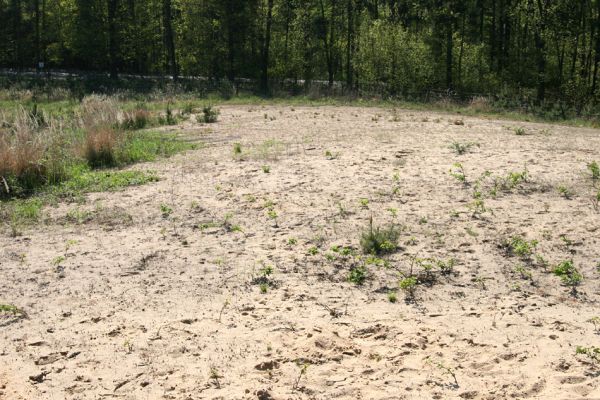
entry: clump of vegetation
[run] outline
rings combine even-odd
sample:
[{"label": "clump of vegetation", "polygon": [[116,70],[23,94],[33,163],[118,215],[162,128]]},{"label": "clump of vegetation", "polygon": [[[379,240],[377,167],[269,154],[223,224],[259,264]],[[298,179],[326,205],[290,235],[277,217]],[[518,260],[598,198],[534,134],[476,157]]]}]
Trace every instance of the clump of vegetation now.
[{"label": "clump of vegetation", "polygon": [[360,243],[362,250],[364,254],[379,255],[391,253],[397,250],[400,231],[393,224],[383,228],[379,227],[374,227],[372,218],[370,219],[369,228],[361,234]]},{"label": "clump of vegetation", "polygon": [[123,121],[121,125],[123,129],[132,130],[140,130],[145,128],[150,125],[151,116],[149,112],[145,109],[140,109],[135,110],[131,112],[126,113]]},{"label": "clump of vegetation", "polygon": [[360,265],[355,267],[350,270],[348,277],[348,281],[353,283],[357,285],[362,285],[367,278],[367,270],[365,266],[364,265]]},{"label": "clump of vegetation", "polygon": [[400,280],[399,285],[400,289],[404,291],[406,295],[407,300],[414,299],[415,295],[416,287],[417,289],[418,282],[417,278],[413,276],[409,276],[404,278]]},{"label": "clump of vegetation", "polygon": [[471,148],[478,144],[471,142],[467,142],[463,143],[455,141],[450,145],[450,149],[452,149],[457,155],[461,155],[465,154],[470,151]]},{"label": "clump of vegetation", "polygon": [[203,106],[202,115],[197,116],[198,122],[211,123],[216,123],[218,120],[218,116],[220,115],[220,111],[219,110],[212,107],[212,106],[209,105],[204,107]]},{"label": "clump of vegetation", "polygon": [[579,355],[583,355],[587,356],[590,361],[595,364],[596,363],[600,363],[600,347],[597,347],[593,346],[589,347],[577,346],[576,350],[576,354]]},{"label": "clump of vegetation", "polygon": [[513,236],[513,237],[504,241],[502,245],[510,255],[514,255],[524,259],[529,258],[532,256],[538,244],[537,240],[526,241],[523,237],[519,236]]},{"label": "clump of vegetation", "polygon": [[552,272],[557,276],[560,277],[561,281],[565,286],[570,286],[574,292],[576,287],[581,283],[583,279],[583,275],[578,271],[574,264],[572,260],[568,260],[562,262],[555,267]]},{"label": "clump of vegetation", "polygon": [[460,163],[455,163],[450,171],[450,175],[460,182],[466,185],[467,184],[467,180],[464,168],[462,164]]},{"label": "clump of vegetation", "polygon": [[593,161],[587,165],[588,170],[590,171],[592,180],[596,183],[600,178],[600,167],[596,161]]},{"label": "clump of vegetation", "polygon": [[522,136],[526,135],[526,130],[522,127],[516,127],[518,128],[514,128],[514,131],[517,136]]},{"label": "clump of vegetation", "polygon": [[101,127],[92,129],[87,132],[84,147],[84,155],[90,167],[94,168],[111,167],[116,164],[116,151],[119,139],[115,130],[108,127]]}]

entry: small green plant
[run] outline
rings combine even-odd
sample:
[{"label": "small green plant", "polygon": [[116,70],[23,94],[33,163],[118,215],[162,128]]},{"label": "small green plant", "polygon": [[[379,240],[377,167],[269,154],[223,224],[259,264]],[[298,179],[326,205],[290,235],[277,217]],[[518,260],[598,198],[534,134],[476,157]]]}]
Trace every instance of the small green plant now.
[{"label": "small green plant", "polygon": [[596,332],[596,333],[600,333],[600,316],[596,316],[591,318],[586,322],[592,323]]},{"label": "small green plant", "polygon": [[561,186],[558,186],[557,190],[560,195],[566,199],[571,199],[573,195],[573,193],[570,189],[563,185],[559,185]]},{"label": "small green plant", "polygon": [[394,291],[389,291],[387,295],[387,298],[390,303],[396,303],[397,301],[397,293]]},{"label": "small green plant", "polygon": [[526,135],[526,130],[522,127],[516,127],[518,128],[514,128],[514,131],[517,136],[521,136]]},{"label": "small green plant", "polygon": [[556,276],[560,277],[561,281],[565,286],[570,286],[574,292],[576,287],[582,282],[583,278],[582,274],[578,271],[574,264],[572,260],[566,260],[557,265],[552,271]]},{"label": "small green plant", "polygon": [[297,239],[295,238],[289,238],[287,244],[290,246],[295,246],[297,243]]},{"label": "small green plant", "polygon": [[462,164],[460,163],[457,163],[453,164],[453,168],[450,169],[450,175],[460,182],[466,185],[467,184],[467,180],[464,168]]},{"label": "small green plant", "polygon": [[212,106],[209,105],[204,107],[203,106],[202,115],[197,118],[201,118],[200,122],[209,123],[213,123],[217,122],[220,112],[219,110],[212,107]]},{"label": "small green plant", "polygon": [[442,260],[435,260],[435,262],[440,271],[441,275],[449,275],[453,273],[454,271],[454,267],[456,263],[455,259],[452,258],[446,261]]},{"label": "small green plant", "polygon": [[259,285],[260,293],[265,294],[267,293],[269,288],[269,284],[267,283],[262,283]]},{"label": "small green plant", "polygon": [[399,285],[400,289],[404,291],[407,299],[414,299],[414,297],[417,285],[418,285],[418,281],[416,277],[410,276],[404,278],[400,280]]},{"label": "small green plant", "polygon": [[587,165],[588,170],[591,172],[591,177],[594,182],[600,180],[600,167],[596,161],[593,161]]},{"label": "small green plant", "polygon": [[266,165],[263,165],[262,167],[262,171],[267,174],[270,173],[270,166]]},{"label": "small green plant", "polygon": [[364,209],[368,209],[369,203],[369,199],[363,198],[362,197],[359,201],[360,206]]},{"label": "small green plant", "polygon": [[210,370],[210,379],[214,380],[216,386],[220,389],[221,387],[219,379],[223,378],[223,377],[215,367],[211,367]]},{"label": "small green plant", "polygon": [[399,230],[394,225],[390,225],[386,228],[374,227],[372,218],[370,219],[369,228],[361,234],[360,243],[364,254],[380,255],[394,252],[397,248],[397,245],[400,234]]},{"label": "small green plant", "polygon": [[459,386],[456,375],[455,370],[445,365],[443,362],[439,361],[434,362],[428,357],[427,356],[426,363],[432,365],[436,367],[443,372],[443,373],[452,377],[454,381],[454,387],[456,388],[460,387]]},{"label": "small green plant", "polygon": [[357,285],[362,285],[366,279],[367,277],[367,270],[365,266],[358,266],[351,269],[348,276],[348,281],[353,283]]},{"label": "small green plant", "polygon": [[0,304],[0,314],[3,313],[17,315],[23,314],[23,311],[17,307],[13,305],[7,304]]},{"label": "small green plant", "polygon": [[160,206],[160,210],[163,218],[167,218],[168,217],[172,214],[173,210],[170,206],[165,203],[162,203]]},{"label": "small green plant", "polygon": [[461,155],[465,154],[470,151],[471,147],[472,147],[476,144],[474,143],[469,142],[463,143],[458,142],[454,141],[450,146],[450,150],[451,148],[457,155]]},{"label": "small green plant", "polygon": [[238,157],[241,156],[242,152],[242,148],[241,143],[237,142],[233,144],[233,152],[234,156]]},{"label": "small green plant", "polygon": [[271,219],[276,220],[278,216],[277,212],[274,210],[270,210],[267,212],[267,216]]},{"label": "small green plant", "polygon": [[528,280],[532,282],[533,282],[533,276],[531,271],[526,268],[522,265],[518,265],[514,268],[514,272],[518,274],[522,278],[520,279]]},{"label": "small green plant", "polygon": [[300,381],[304,375],[305,376],[307,373],[308,368],[309,364],[308,363],[304,363],[302,364],[298,363],[299,373],[299,374],[295,382],[294,381],[293,390],[294,390],[298,389]]},{"label": "small green plant", "polygon": [[519,236],[514,236],[504,242],[504,246],[511,255],[515,255],[521,258],[528,258],[533,255],[534,251],[538,244],[537,240],[528,241],[523,238]]},{"label": "small green plant", "polygon": [[308,249],[308,253],[309,255],[313,255],[313,256],[318,254],[319,253],[319,249],[315,246],[312,247]]},{"label": "small green plant", "polygon": [[579,355],[584,355],[588,357],[594,364],[596,363],[600,363],[600,347],[590,346],[592,347],[587,347],[577,346],[576,350],[576,354]]}]

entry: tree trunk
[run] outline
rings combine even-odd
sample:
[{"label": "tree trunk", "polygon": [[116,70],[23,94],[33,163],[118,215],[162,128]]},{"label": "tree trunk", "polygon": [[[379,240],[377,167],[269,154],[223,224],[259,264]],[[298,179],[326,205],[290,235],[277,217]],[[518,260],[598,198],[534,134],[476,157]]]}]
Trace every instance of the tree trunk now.
[{"label": "tree trunk", "polygon": [[450,17],[447,17],[446,30],[446,88],[451,89],[453,84],[452,81],[452,75],[453,53],[453,39],[452,34],[453,36],[452,23]]},{"label": "tree trunk", "polygon": [[266,26],[263,49],[262,60],[261,88],[262,95],[268,95],[269,91],[268,77],[269,59],[270,46],[271,38],[272,16],[273,4],[273,0],[268,0],[268,5],[266,21]]},{"label": "tree trunk", "polygon": [[354,18],[353,7],[353,0],[347,0],[347,32],[346,55],[346,81],[348,90],[352,90],[353,84],[352,59],[352,53],[353,31]]},{"label": "tree trunk", "polygon": [[172,24],[172,9],[171,0],[163,0],[163,15],[164,36],[165,44],[167,52],[167,59],[168,71],[172,76],[174,81],[178,79],[178,68],[176,60],[176,52],[175,47],[174,34]]},{"label": "tree trunk", "polygon": [[118,0],[108,0],[108,23],[109,45],[109,63],[110,79],[117,79],[118,75],[118,45],[117,30],[116,17],[118,5]]}]

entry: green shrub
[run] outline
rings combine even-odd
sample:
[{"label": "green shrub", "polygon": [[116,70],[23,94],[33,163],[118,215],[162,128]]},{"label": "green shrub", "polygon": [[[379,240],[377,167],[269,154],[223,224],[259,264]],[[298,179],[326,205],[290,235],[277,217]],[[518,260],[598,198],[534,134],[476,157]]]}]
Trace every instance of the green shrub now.
[{"label": "green shrub", "polygon": [[380,255],[394,252],[398,246],[398,241],[400,234],[399,230],[395,226],[391,225],[385,228],[375,227],[371,218],[369,226],[366,231],[361,234],[360,243],[362,250],[364,254]]},{"label": "green shrub", "polygon": [[567,286],[571,286],[573,289],[580,284],[583,279],[582,275],[577,269],[574,265],[572,260],[563,261],[563,262],[556,266],[552,272],[561,279],[562,283]]},{"label": "green shrub", "polygon": [[218,118],[218,117],[220,113],[218,109],[215,109],[211,106],[207,106],[203,107],[203,115],[198,117],[200,118],[199,122],[209,123],[213,123],[217,122]]}]

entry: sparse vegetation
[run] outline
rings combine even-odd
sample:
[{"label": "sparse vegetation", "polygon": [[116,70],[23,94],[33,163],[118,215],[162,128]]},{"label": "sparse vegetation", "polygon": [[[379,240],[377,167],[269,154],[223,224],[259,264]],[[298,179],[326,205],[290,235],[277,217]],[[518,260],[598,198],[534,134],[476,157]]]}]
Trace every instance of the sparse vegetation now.
[{"label": "sparse vegetation", "polygon": [[374,227],[372,217],[370,220],[369,227],[361,234],[360,243],[362,250],[364,254],[380,255],[395,252],[398,246],[398,241],[400,234],[399,229],[393,225],[390,225],[386,227]]}]

